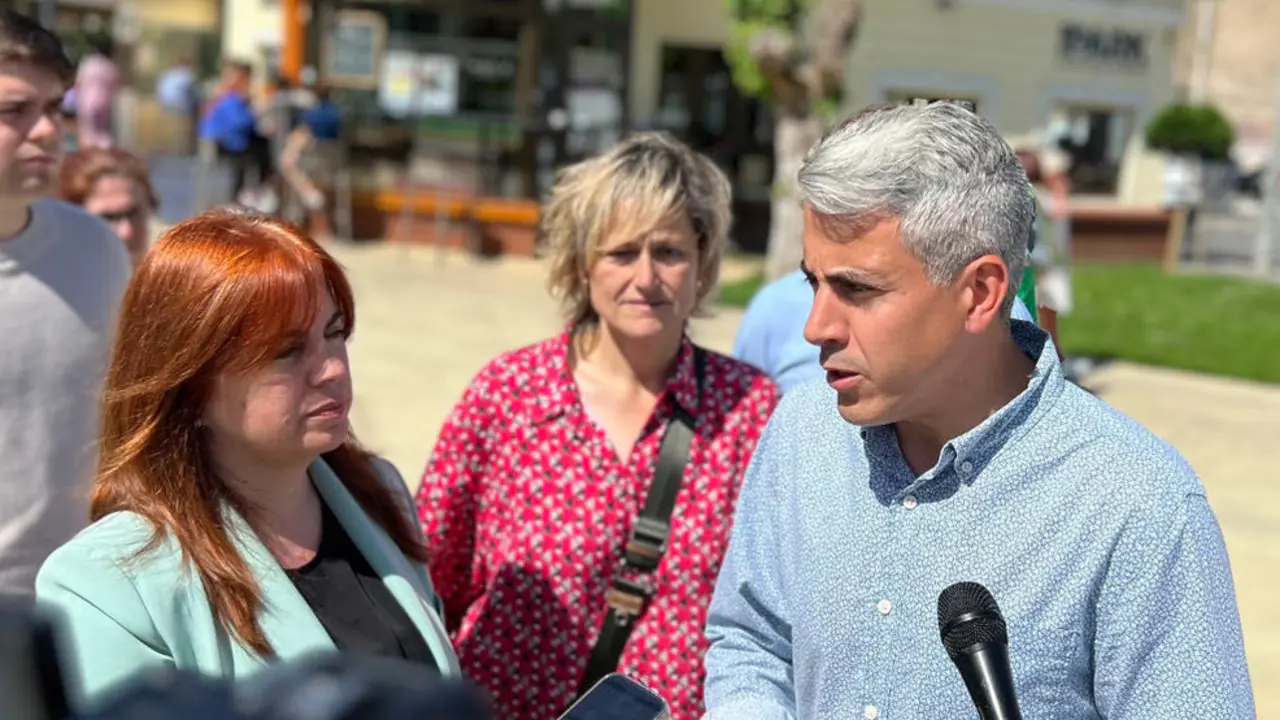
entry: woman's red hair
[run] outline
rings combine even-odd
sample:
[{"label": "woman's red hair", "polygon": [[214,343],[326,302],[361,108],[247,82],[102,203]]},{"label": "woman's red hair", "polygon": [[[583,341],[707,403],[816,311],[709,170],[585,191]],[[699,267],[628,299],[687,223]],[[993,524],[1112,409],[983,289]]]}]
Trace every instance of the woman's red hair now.
[{"label": "woman's red hair", "polygon": [[[167,533],[176,539],[200,578],[217,621],[242,644],[266,658],[275,654],[257,621],[264,605],[259,584],[223,527],[222,514],[227,505],[246,515],[250,509],[213,473],[204,432],[198,425],[218,374],[250,370],[278,356],[297,332],[305,332],[318,310],[322,290],[329,291],[349,334],[354,326],[354,301],[349,283],[337,262],[297,227],[273,219],[218,210],[181,223],[164,234],[139,265],[123,300],[117,338],[105,385],[99,467],[90,503],[93,521],[117,511],[134,511],[148,520],[155,531],[139,555],[154,549]],[[380,480],[371,457],[353,438],[323,457],[361,506],[410,558],[425,562],[427,555],[401,505]]]},{"label": "woman's red hair", "polygon": [[154,210],[157,205],[146,164],[143,160],[128,152],[117,148],[89,148],[78,150],[67,157],[63,162],[59,177],[59,198],[77,205],[83,205],[92,192],[97,181],[105,177],[118,176],[129,179],[142,189],[149,209]]}]

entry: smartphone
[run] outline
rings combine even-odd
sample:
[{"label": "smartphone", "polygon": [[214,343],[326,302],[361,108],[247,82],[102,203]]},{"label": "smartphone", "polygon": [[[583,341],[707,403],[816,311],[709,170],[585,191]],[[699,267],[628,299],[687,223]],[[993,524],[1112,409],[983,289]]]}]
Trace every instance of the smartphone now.
[{"label": "smartphone", "polygon": [[669,720],[667,703],[652,690],[622,674],[614,673],[603,678],[577,701],[559,720]]}]

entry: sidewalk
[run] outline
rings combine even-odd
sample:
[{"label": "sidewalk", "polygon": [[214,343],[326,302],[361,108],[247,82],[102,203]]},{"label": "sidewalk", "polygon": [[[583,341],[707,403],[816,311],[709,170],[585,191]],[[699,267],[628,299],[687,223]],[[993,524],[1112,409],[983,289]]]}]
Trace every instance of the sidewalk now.
[{"label": "sidewalk", "polygon": [[[358,324],[351,351],[357,391],[353,420],[365,443],[394,462],[414,487],[442,422],[474,373],[494,355],[556,333],[563,324],[544,288],[545,263],[533,260],[474,261],[458,254],[440,254],[428,249],[382,243],[363,245],[329,245],[350,272],[358,300]],[[1280,561],[1280,495],[1275,480],[1280,463],[1280,388],[1115,362],[1091,375],[1087,384],[1103,398],[1177,447],[1201,475],[1224,530],[1233,565],[1260,717],[1280,717]],[[713,318],[695,320],[692,331],[698,342],[721,352],[730,349],[740,312],[720,309]],[[750,264],[732,269],[727,275],[753,272]]]}]

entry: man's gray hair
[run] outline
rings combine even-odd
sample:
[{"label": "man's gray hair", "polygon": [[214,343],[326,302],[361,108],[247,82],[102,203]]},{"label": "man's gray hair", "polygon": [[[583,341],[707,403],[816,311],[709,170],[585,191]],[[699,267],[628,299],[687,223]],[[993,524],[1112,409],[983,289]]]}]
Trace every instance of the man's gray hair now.
[{"label": "man's gray hair", "polygon": [[1035,200],[1025,172],[1014,152],[989,122],[955,103],[939,102],[926,105],[877,106],[861,111],[826,134],[809,152],[797,176],[802,201],[821,216],[857,223],[882,216],[898,218],[903,245],[921,260],[931,280],[937,284],[951,283],[972,260],[991,253],[1000,257],[1009,269],[1010,290],[1001,310],[1008,316],[1028,260],[1028,245],[1035,216]]}]

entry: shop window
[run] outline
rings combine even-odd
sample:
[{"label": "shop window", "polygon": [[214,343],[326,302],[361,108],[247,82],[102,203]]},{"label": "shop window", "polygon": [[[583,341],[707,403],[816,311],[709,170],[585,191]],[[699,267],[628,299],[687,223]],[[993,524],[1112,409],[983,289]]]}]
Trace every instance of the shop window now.
[{"label": "shop window", "polygon": [[1071,190],[1075,194],[1112,195],[1117,192],[1119,175],[1126,146],[1134,130],[1134,114],[1132,108],[1068,104],[1062,104],[1050,124],[1050,136],[1070,157]]},{"label": "shop window", "polygon": [[726,170],[741,188],[768,184],[772,161],[772,119],[767,107],[758,100],[743,96],[733,82],[731,72],[719,48],[665,45],[662,52],[661,83],[656,113],[650,124],[679,136],[693,147],[711,157]]},{"label": "shop window", "polygon": [[[438,63],[441,56],[451,58],[450,63],[456,65],[455,97],[450,103],[452,114],[462,116],[507,117],[515,113],[518,41],[521,24],[517,19],[486,16],[463,11],[434,9],[407,5],[382,6],[352,5],[361,9],[375,10],[386,18],[387,35],[385,63],[389,56],[400,65],[407,55],[415,61]],[[403,113],[382,108],[375,102],[360,114],[369,117],[371,111],[381,116],[399,117]],[[359,100],[352,98],[350,104],[354,106],[364,105],[374,94],[366,91]]]}]

